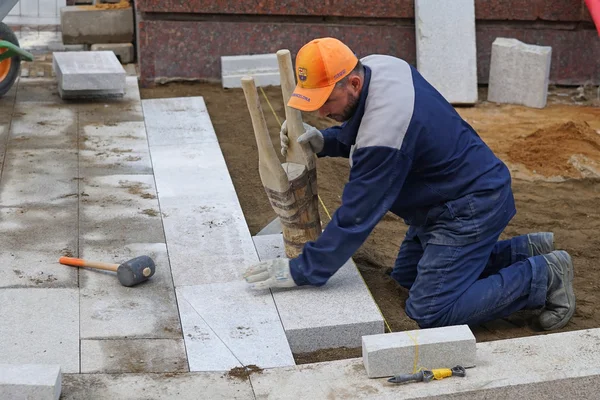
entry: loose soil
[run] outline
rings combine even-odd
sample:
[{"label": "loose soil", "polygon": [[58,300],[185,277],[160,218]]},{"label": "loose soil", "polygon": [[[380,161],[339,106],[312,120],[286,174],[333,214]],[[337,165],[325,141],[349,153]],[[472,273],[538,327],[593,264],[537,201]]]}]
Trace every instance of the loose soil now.
[{"label": "loose soil", "polygon": [[[567,250],[572,256],[575,264],[575,291],[577,299],[577,310],[571,321],[562,331],[600,327],[600,308],[596,307],[600,299],[600,269],[596,267],[600,252],[600,210],[597,199],[600,195],[600,181],[593,169],[583,167],[600,162],[596,129],[600,129],[600,111],[597,88],[551,88],[547,108],[538,109],[481,102],[474,107],[456,108],[462,117],[475,128],[482,138],[511,169],[518,213],[500,239],[536,231],[553,231],[558,248]],[[255,234],[275,217],[262,186],[258,172],[257,150],[251,123],[242,89],[224,90],[219,84],[196,83],[172,83],[140,91],[143,98],[203,96],[251,233]],[[367,240],[353,257],[392,331],[418,329],[417,325],[405,315],[404,308],[408,293],[385,274],[393,264],[406,229],[404,222],[389,213],[383,218]],[[521,311],[505,319],[472,328],[478,342],[508,338],[544,334],[536,324],[535,312]],[[318,159],[319,193],[328,210],[332,212],[340,205],[342,191],[349,172],[348,159]],[[265,117],[273,142],[278,146],[279,124],[285,116],[280,87],[266,87],[265,91],[269,103],[260,95]],[[353,357],[360,353],[347,349],[339,349],[295,356],[297,361],[305,363]],[[335,123],[306,113],[304,121],[323,129]],[[322,222],[328,223],[326,211],[320,208]],[[488,98],[485,89],[480,89],[480,99]],[[578,157],[574,168],[572,156]],[[271,105],[277,117],[271,111]]]}]

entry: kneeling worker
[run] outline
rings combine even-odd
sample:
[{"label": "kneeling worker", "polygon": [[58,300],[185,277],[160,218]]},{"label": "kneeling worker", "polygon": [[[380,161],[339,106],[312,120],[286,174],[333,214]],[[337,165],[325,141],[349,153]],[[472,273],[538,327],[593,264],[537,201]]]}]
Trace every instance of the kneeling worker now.
[{"label": "kneeling worker", "polygon": [[[384,55],[371,55],[359,60],[345,44],[334,38],[321,38],[309,42],[298,52],[295,65],[298,85],[287,105],[302,111],[315,111],[344,124],[321,131],[307,124],[299,142],[309,143],[319,157],[349,157],[351,167],[349,179],[343,191],[342,203],[318,239],[305,244],[302,254],[296,258],[267,260],[249,267],[244,276],[254,289],[308,285],[321,286],[357,251],[380,220],[389,211],[403,218],[409,227],[390,276],[409,291],[405,313],[422,328],[464,324],[477,324],[503,317],[522,309],[543,309],[539,317],[540,326],[546,330],[558,329],[566,325],[575,311],[572,258],[564,251],[554,251],[553,233],[533,233],[498,242],[500,235],[516,213],[509,170],[447,101],[415,69],[402,59]],[[282,151],[289,144],[285,123],[281,131]]]}]

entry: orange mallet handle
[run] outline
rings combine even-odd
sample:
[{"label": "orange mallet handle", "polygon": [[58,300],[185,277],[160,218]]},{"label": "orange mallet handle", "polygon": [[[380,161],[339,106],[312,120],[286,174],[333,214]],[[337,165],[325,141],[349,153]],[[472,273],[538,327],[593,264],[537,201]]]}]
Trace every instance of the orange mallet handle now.
[{"label": "orange mallet handle", "polygon": [[70,257],[62,257],[59,259],[59,263],[66,265],[77,267],[86,267],[99,269],[112,271],[116,272],[119,266],[119,264],[104,263],[102,262],[87,261],[83,259]]}]

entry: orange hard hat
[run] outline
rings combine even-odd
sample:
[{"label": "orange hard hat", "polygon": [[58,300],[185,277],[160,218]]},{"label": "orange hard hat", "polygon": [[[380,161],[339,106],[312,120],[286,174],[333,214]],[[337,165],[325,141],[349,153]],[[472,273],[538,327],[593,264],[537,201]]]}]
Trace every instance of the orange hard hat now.
[{"label": "orange hard hat", "polygon": [[303,111],[314,111],[319,109],[327,100],[334,88],[335,84],[349,74],[354,68],[358,62],[356,55],[344,43],[334,38],[326,37],[312,40],[301,48],[296,57],[295,69],[297,81],[297,85],[288,102],[288,106]]}]

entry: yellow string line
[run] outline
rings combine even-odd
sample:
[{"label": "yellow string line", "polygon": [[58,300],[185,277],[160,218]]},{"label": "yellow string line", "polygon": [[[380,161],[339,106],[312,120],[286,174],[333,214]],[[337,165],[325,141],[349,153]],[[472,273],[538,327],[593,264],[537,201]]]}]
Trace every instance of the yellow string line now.
[{"label": "yellow string line", "polygon": [[[390,326],[374,298],[369,288],[359,271],[359,276],[360,276],[372,299],[374,303],[377,307],[380,314],[389,332],[393,332]],[[259,86],[260,89],[264,97],[276,120],[281,127],[282,124],[276,114],[263,88]],[[318,196],[319,201],[330,221],[332,218],[328,210],[319,194]],[[418,355],[418,343],[417,346],[417,355],[415,359],[415,364],[416,366]]]},{"label": "yellow string line", "polygon": [[409,337],[410,338],[411,338],[415,345],[415,355],[413,365],[413,374],[417,373],[421,368],[417,369],[418,364],[419,352],[419,347],[417,339],[410,334],[409,332],[405,332]]}]

